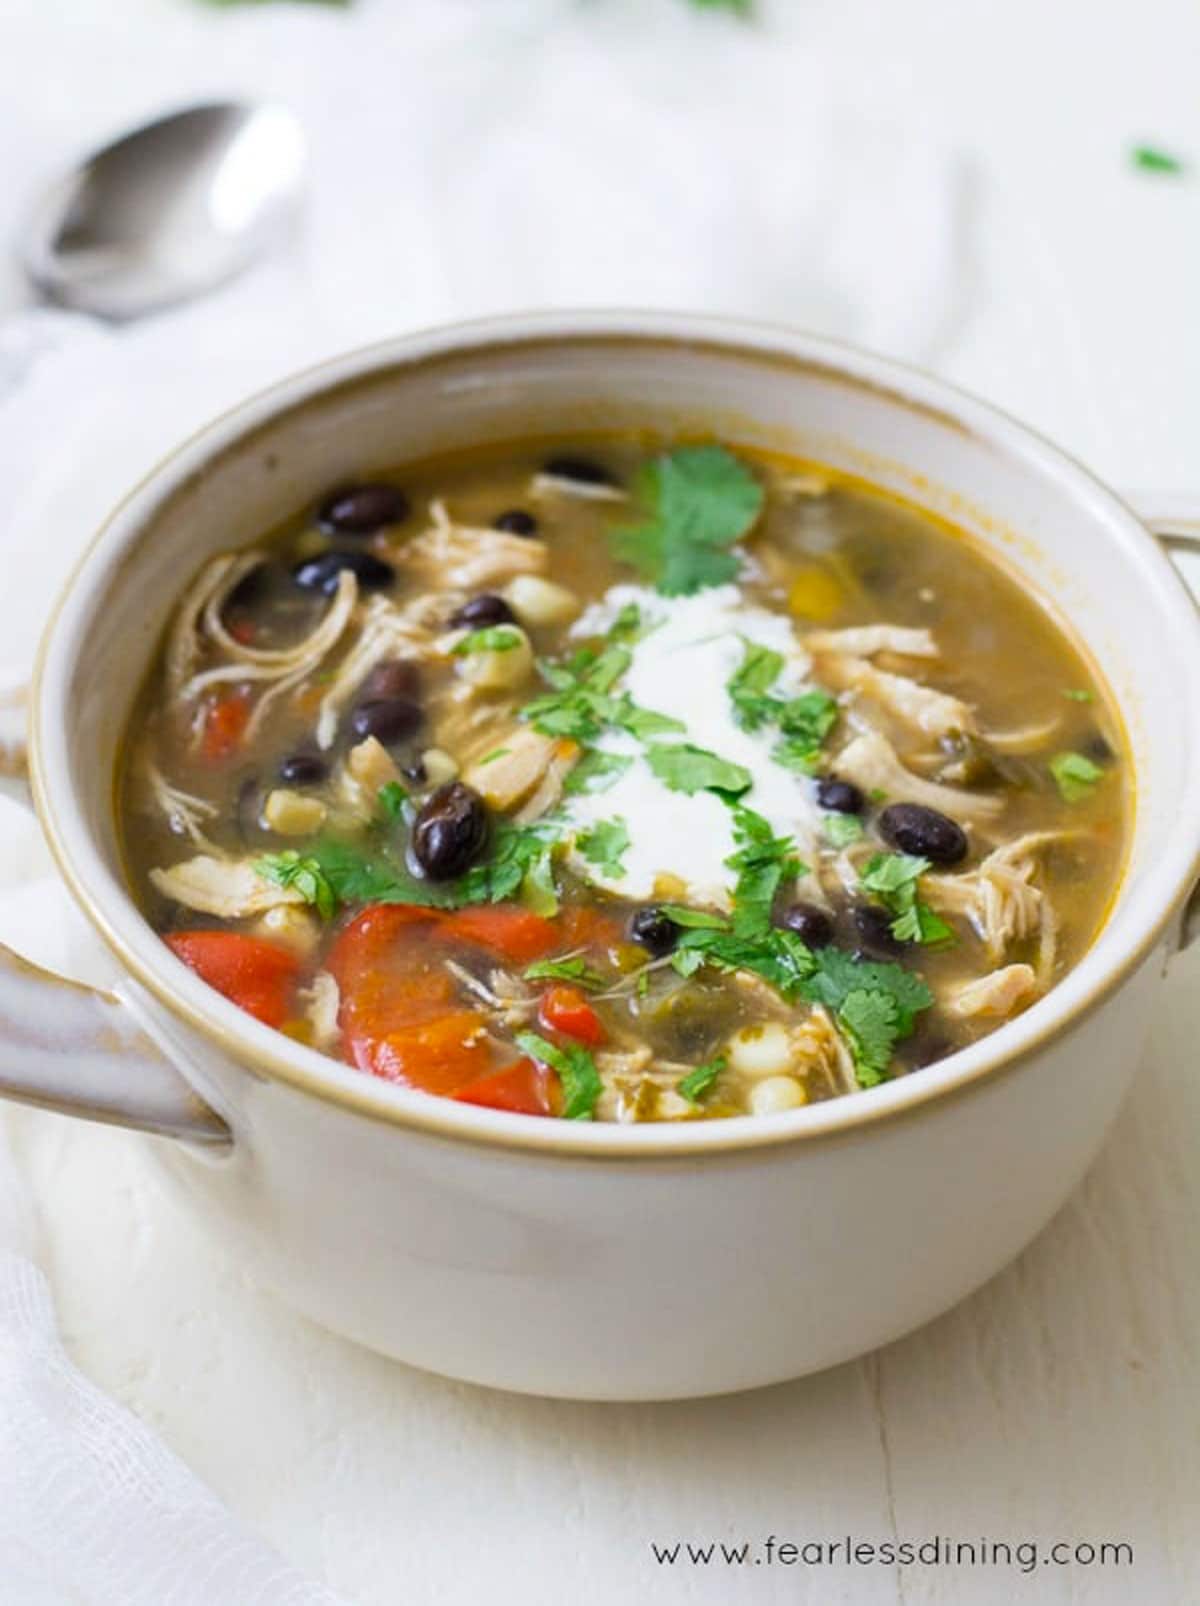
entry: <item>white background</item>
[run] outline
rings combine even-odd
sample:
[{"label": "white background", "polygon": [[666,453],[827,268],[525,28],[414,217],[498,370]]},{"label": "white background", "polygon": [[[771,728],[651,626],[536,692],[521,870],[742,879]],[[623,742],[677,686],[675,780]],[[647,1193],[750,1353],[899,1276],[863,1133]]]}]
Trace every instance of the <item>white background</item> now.
[{"label": "white background", "polygon": [[[589,1407],[506,1398],[416,1374],[357,1351],[303,1323],[255,1289],[157,1195],[141,1140],[24,1111],[11,1120],[20,1162],[36,1186],[59,1308],[70,1351],[91,1376],[139,1412],[228,1502],[294,1559],[358,1602],[840,1602],[1189,1602],[1200,1598],[1200,1067],[1196,1050],[1199,961],[1192,955],[1169,977],[1149,1062],[1099,1164],[1063,1214],[1017,1264],[955,1313],[884,1352],[814,1379],[726,1401],[649,1408]],[[1116,484],[1200,492],[1200,11],[1187,0],[776,0],[762,20],[803,81],[824,70],[952,150],[967,186],[969,292],[961,321],[934,357],[942,371],[1042,426]],[[312,96],[321,76],[262,46],[266,17],[256,17],[253,54],[239,17],[204,15],[187,0],[0,0],[0,225],[14,226],[22,196],[65,152],[139,113],[229,83]],[[942,1570],[655,1570],[649,1539],[783,1537],[1129,1539],[1138,1553],[1133,1574],[1042,1567],[1032,1575]],[[1139,138],[1180,150],[1196,164],[1189,181],[1134,174],[1124,153]],[[589,0],[599,29],[637,29],[672,0]],[[17,274],[0,268],[0,309],[23,299]],[[362,152],[364,162],[421,158],[411,146]],[[6,846],[30,868],[28,839],[13,824]],[[396,16],[461,0],[394,1]],[[394,93],[405,95],[403,51],[398,52]]]}]

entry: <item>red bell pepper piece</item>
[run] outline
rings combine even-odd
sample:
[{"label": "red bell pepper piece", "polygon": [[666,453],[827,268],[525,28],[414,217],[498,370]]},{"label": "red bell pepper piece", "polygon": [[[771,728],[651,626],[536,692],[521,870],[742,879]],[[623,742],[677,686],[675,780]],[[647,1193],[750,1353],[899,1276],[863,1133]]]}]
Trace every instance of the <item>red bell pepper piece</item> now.
[{"label": "red bell pepper piece", "polygon": [[452,1095],[457,1101],[470,1103],[489,1108],[541,1116],[553,1115],[550,1072],[528,1059],[521,1059],[490,1073],[459,1089]]},{"label": "red bell pepper piece", "polygon": [[288,1017],[292,994],[301,969],[296,955],[267,941],[241,933],[224,930],[200,930],[168,934],[166,944],[206,982],[263,1023],[278,1029]]},{"label": "red bell pepper piece", "polygon": [[539,1004],[538,1019],[543,1027],[570,1037],[582,1043],[594,1046],[605,1042],[607,1035],[603,1022],[580,989],[566,984],[551,986],[542,996]]},{"label": "red bell pepper piece", "polygon": [[206,705],[203,716],[201,735],[201,753],[207,763],[216,765],[228,762],[240,749],[251,714],[249,694],[240,688],[219,695]]}]

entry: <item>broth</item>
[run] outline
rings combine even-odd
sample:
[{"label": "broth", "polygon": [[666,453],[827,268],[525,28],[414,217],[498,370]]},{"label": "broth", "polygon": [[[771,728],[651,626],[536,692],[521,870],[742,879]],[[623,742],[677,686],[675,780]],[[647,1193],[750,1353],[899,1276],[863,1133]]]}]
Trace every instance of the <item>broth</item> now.
[{"label": "broth", "polygon": [[1131,805],[1117,718],[1079,652],[1041,604],[961,534],[870,486],[823,468],[725,448],[608,440],[490,450],[408,467],[373,484],[332,492],[319,509],[208,565],[182,601],[131,723],[120,787],[129,876],[147,917],[186,963],[260,1019],[374,1074],[474,1103],[544,1115],[634,1121],[774,1113],[913,1072],[992,1030],[1045,993],[1087,950],[1116,891]]}]

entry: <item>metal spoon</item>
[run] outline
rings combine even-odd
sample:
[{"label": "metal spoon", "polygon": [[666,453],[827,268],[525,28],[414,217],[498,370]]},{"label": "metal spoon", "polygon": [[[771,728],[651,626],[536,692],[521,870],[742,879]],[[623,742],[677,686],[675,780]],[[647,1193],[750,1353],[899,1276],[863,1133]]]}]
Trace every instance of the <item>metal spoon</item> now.
[{"label": "metal spoon", "polygon": [[112,321],[126,321],[206,293],[245,269],[279,238],[301,199],[306,163],[306,144],[297,119],[283,107],[226,102],[197,106],[147,124],[92,154],[46,190],[33,209],[25,232],[22,259],[29,279],[44,299]]}]

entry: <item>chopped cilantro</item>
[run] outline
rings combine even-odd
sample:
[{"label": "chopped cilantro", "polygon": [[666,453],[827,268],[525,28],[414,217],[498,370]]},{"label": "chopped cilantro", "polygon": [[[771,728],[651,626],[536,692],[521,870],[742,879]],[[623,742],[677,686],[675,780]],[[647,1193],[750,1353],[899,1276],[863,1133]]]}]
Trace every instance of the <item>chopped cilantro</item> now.
[{"label": "chopped cilantro", "polygon": [[783,670],[784,660],[780,653],[747,640],[744,644],[744,660],[727,684],[737,724],[744,730],[754,731],[773,721],[779,701],[767,695]]},{"label": "chopped cilantro", "polygon": [[650,747],[645,756],[653,773],[671,789],[691,795],[706,790],[737,796],[750,789],[753,781],[749,771],[693,744],[685,743],[669,745],[661,744]]},{"label": "chopped cilantro", "polygon": [[1095,701],[1095,695],[1091,690],[1084,688],[1075,688],[1070,687],[1062,689],[1062,695],[1067,699],[1081,703],[1090,703]]},{"label": "chopped cilantro", "polygon": [[596,1103],[604,1087],[592,1056],[582,1045],[571,1043],[558,1046],[531,1032],[523,1032],[516,1035],[515,1042],[529,1056],[557,1072],[561,1081],[564,1101],[561,1115],[563,1119],[592,1120]]},{"label": "chopped cilantro", "polygon": [[610,820],[599,821],[576,837],[575,844],[583,858],[611,877],[621,876],[623,869],[622,859],[630,845],[630,838],[626,822],[619,816]]},{"label": "chopped cilantro", "polygon": [[861,871],[860,882],[864,890],[874,893],[893,916],[891,932],[896,941],[929,944],[944,944],[955,940],[953,929],[919,898],[918,879],[931,867],[928,859],[905,854],[879,853],[870,859]]},{"label": "chopped cilantro", "polygon": [[301,856],[296,850],[286,850],[281,852],[264,856],[255,862],[254,867],[258,874],[283,888],[294,890],[326,920],[331,919],[336,911],[338,897],[319,860],[312,856]]},{"label": "chopped cilantro", "polygon": [[832,811],[824,814],[823,827],[825,836],[833,847],[841,849],[863,838],[865,829],[860,818],[856,815]]},{"label": "chopped cilantro", "polygon": [[603,792],[613,785],[632,763],[631,756],[605,752],[597,748],[585,753],[568,774],[563,786],[564,796]]},{"label": "chopped cilantro", "polygon": [[771,756],[784,767],[810,773],[815,769],[822,744],[836,722],[838,714],[837,702],[823,690],[815,689],[792,698],[781,697],[770,691],[784,668],[784,656],[773,650],[746,640],[742,662],[727,685],[737,725],[750,732],[772,725],[777,726],[782,735]]},{"label": "chopped cilantro", "polygon": [[776,894],[784,880],[794,880],[804,869],[791,839],[774,836],[771,826],[763,816],[739,804],[732,805],[734,837],[738,849],[724,863],[738,874],[733,896],[733,932],[740,939],[766,938],[771,930],[771,914]]},{"label": "chopped cilantro", "polygon": [[824,691],[813,690],[783,703],[776,720],[784,738],[772,750],[772,757],[783,766],[812,774],[818,765],[822,745],[838,719],[838,707],[836,701]]},{"label": "chopped cilantro", "polygon": [[581,954],[564,958],[539,961],[528,966],[523,973],[525,979],[566,981],[591,990],[600,990],[608,985],[606,978],[588,966]]},{"label": "chopped cilantro", "polygon": [[732,580],[738,572],[738,558],[729,550],[756,523],[764,502],[764,490],[754,474],[727,449],[717,445],[680,447],[657,458],[644,470],[640,489],[650,517],[642,526],[617,528],[611,538],[616,555],[636,566],[664,595],[686,595]]},{"label": "chopped cilantro", "polygon": [[1049,761],[1049,768],[1061,797],[1066,803],[1074,803],[1087,799],[1097,782],[1104,777],[1102,768],[1082,754],[1074,751],[1067,751],[1058,754]]},{"label": "chopped cilantro", "polygon": [[390,822],[397,822],[402,816],[408,796],[402,785],[397,781],[390,781],[380,787],[377,796],[377,803],[384,818]]},{"label": "chopped cilantro", "polygon": [[677,1091],[692,1104],[697,1104],[726,1066],[726,1060],[724,1056],[719,1055],[694,1068],[677,1083]]},{"label": "chopped cilantro", "polygon": [[837,1014],[838,1022],[848,1041],[855,1064],[857,1080],[862,1087],[874,1086],[885,1079],[898,1035],[898,1009],[895,999],[888,993],[874,990],[856,989],[847,994]]},{"label": "chopped cilantro", "polygon": [[920,977],[895,964],[856,960],[847,952],[831,947],[816,951],[812,971],[799,987],[802,996],[829,1009],[844,1032],[854,1058],[858,1080],[863,1087],[874,1085],[886,1075],[895,1043],[911,1035],[917,1014],[933,1005],[933,995]]},{"label": "chopped cilantro", "polygon": [[480,767],[488,765],[505,756],[511,751],[508,747],[501,746],[492,750],[480,758],[476,763],[476,767]]},{"label": "chopped cilantro", "polygon": [[1147,145],[1136,145],[1130,151],[1130,160],[1136,168],[1142,171],[1159,175],[1180,176],[1185,170],[1185,164],[1180,158],[1159,148]]},{"label": "chopped cilantro", "polygon": [[681,905],[671,904],[663,904],[658,906],[661,913],[675,925],[685,929],[699,929],[728,930],[729,921],[723,916]]},{"label": "chopped cilantro", "polygon": [[730,930],[694,929],[684,931],[672,957],[672,966],[681,976],[690,976],[705,963],[725,972],[748,971],[759,975],[788,999],[793,999],[812,970],[813,956],[799,936],[789,930],[773,927],[764,933],[745,938]]},{"label": "chopped cilantro", "polygon": [[603,651],[583,648],[563,663],[541,661],[539,669],[552,690],[526,704],[519,716],[545,735],[570,738],[587,745],[607,727],[624,728],[638,737],[684,730],[684,725],[670,717],[638,708],[627,694],[612,696],[611,689],[628,667],[633,657],[626,645],[612,641]]},{"label": "chopped cilantro", "polygon": [[515,626],[502,624],[483,628],[470,632],[451,649],[455,655],[465,655],[483,651],[506,652],[515,649],[522,641],[522,634]]}]

